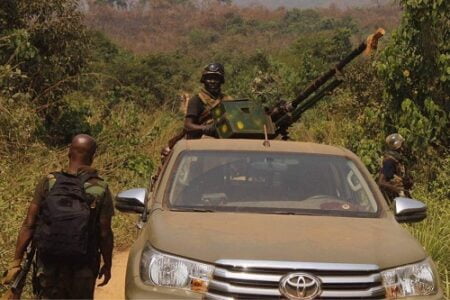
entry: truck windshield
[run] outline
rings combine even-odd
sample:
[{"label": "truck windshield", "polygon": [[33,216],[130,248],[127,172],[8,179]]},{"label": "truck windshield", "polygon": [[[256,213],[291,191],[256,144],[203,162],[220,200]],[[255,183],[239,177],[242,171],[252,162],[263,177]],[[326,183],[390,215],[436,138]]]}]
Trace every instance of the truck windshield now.
[{"label": "truck windshield", "polygon": [[377,204],[363,176],[352,161],[344,157],[328,155],[289,153],[268,153],[244,151],[184,151],[178,159],[166,195],[171,210],[182,210],[210,212],[223,211],[289,214],[335,215],[368,217],[375,216],[377,211]]}]

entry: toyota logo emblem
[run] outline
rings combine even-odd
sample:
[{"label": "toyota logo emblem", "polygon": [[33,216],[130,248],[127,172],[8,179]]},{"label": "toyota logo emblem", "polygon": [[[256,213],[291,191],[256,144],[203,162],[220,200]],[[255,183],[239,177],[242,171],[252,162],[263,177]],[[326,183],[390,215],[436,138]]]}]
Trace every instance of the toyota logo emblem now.
[{"label": "toyota logo emblem", "polygon": [[279,285],[279,289],[282,294],[289,299],[296,300],[306,300],[313,299],[321,293],[320,282],[318,278],[310,274],[304,273],[290,273],[282,278]]}]

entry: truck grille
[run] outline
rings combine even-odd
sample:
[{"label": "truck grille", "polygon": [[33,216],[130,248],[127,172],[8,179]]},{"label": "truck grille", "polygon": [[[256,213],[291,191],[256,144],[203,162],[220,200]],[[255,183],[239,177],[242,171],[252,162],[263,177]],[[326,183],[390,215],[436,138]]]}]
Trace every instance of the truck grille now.
[{"label": "truck grille", "polygon": [[214,275],[205,298],[225,300],[232,299],[286,299],[280,291],[279,287],[281,279],[288,274],[300,272],[312,275],[319,279],[321,291],[315,299],[381,299],[385,297],[385,291],[381,281],[378,265],[364,264],[316,263],[269,261],[227,260],[218,260],[216,264]]}]

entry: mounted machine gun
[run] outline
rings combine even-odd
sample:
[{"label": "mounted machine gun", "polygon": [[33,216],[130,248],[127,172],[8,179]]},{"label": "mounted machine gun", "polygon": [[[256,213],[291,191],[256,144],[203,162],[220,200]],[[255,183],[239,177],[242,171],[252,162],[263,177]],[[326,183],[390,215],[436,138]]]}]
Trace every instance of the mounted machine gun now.
[{"label": "mounted machine gun", "polygon": [[[341,79],[335,78],[335,75],[341,72],[346,65],[363,52],[367,54],[377,48],[378,41],[385,33],[384,29],[380,28],[370,36],[349,54],[332,68],[317,78],[291,102],[282,101],[272,108],[266,111],[255,103],[247,99],[231,101],[223,101],[219,103],[204,115],[200,121],[202,123],[211,117],[213,118],[216,126],[217,132],[219,138],[246,138],[255,139],[267,138],[272,139],[279,136],[284,140],[288,140],[288,128],[299,119],[304,112],[313,106],[326,95],[330,93],[342,83]],[[167,156],[174,145],[186,135],[184,130],[169,140],[168,147],[164,148],[161,153],[163,157]],[[327,82],[333,78],[332,82]]]},{"label": "mounted machine gun", "polygon": [[384,29],[379,28],[375,33],[371,35],[348,55],[332,68],[317,78],[303,91],[298,95],[296,99],[289,103],[281,102],[274,107],[270,113],[271,120],[275,123],[276,133],[282,137],[282,139],[287,139],[288,137],[287,129],[294,123],[299,120],[300,116],[308,109],[315,105],[321,98],[330,93],[342,83],[343,81],[337,78],[327,84],[326,83],[336,75],[341,72],[346,65],[362,53],[368,54],[377,48],[378,41],[385,33]]},{"label": "mounted machine gun", "polygon": [[[381,28],[371,35],[348,55],[332,68],[317,78],[291,102],[282,101],[266,113],[262,108],[248,100],[241,100],[222,102],[212,110],[212,116],[215,121],[219,138],[264,138],[267,133],[267,138],[274,138],[280,135],[283,140],[288,140],[288,128],[294,123],[298,121],[304,112],[315,105],[318,101],[338,87],[343,81],[334,76],[341,72],[346,65],[363,52],[367,54],[377,48],[378,41],[386,32]],[[332,82],[327,82],[332,78]]]}]

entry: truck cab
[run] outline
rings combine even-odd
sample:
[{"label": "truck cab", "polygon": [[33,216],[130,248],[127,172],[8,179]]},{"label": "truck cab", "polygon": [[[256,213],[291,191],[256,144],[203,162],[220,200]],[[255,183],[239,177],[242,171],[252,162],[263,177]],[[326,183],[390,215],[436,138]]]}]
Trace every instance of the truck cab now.
[{"label": "truck cab", "polygon": [[311,143],[237,139],[201,139],[197,140],[180,140],[173,149],[156,181],[150,189],[134,189],[119,193],[115,207],[124,212],[138,213],[140,232],[130,251],[126,276],[126,299],[347,299],[443,299],[435,265],[422,247],[399,223],[418,222],[426,217],[426,206],[419,201],[406,198],[396,198],[392,208],[388,205],[368,171],[356,155],[343,148]]}]

